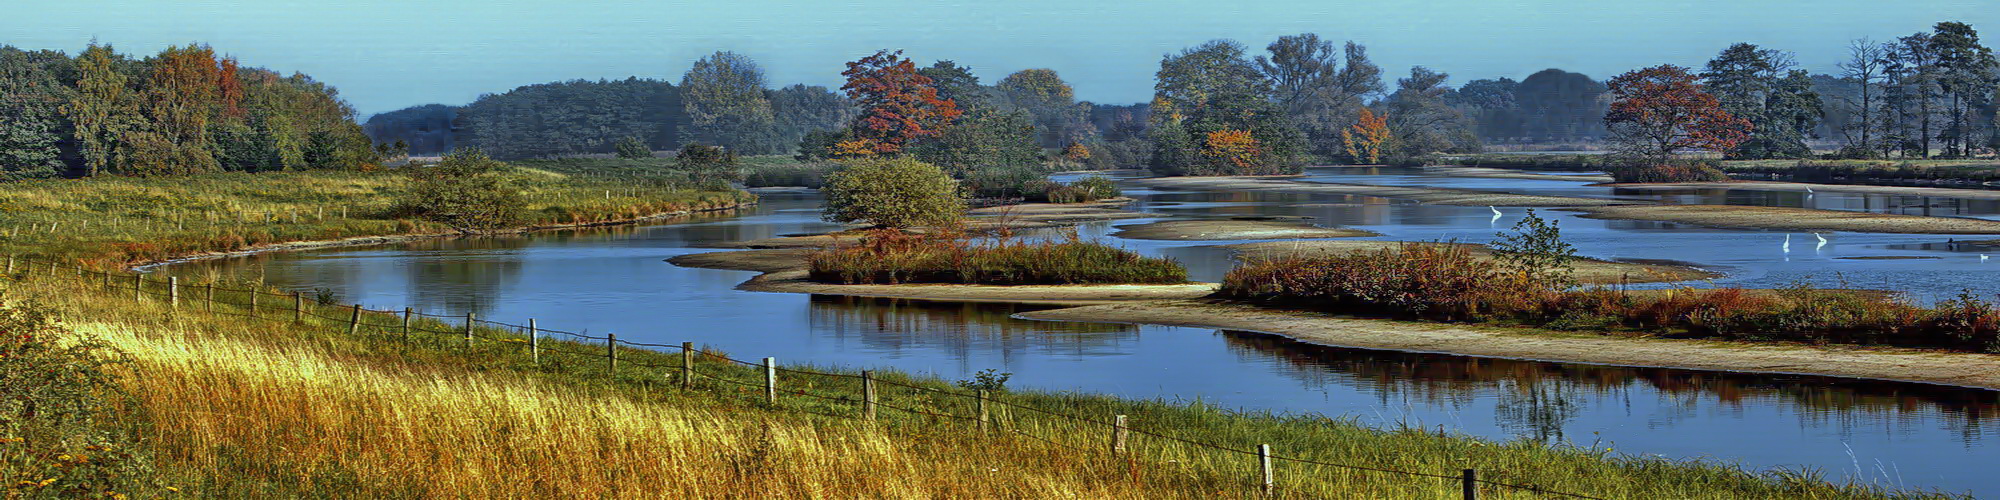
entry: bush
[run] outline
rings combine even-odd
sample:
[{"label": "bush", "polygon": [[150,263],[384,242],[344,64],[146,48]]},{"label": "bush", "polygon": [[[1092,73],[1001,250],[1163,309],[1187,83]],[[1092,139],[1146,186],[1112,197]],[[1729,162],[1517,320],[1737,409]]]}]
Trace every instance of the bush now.
[{"label": "bush", "polygon": [[957,183],[938,166],[907,158],[866,158],[842,161],[843,166],[829,174],[824,189],[826,199],[823,217],[830,222],[863,222],[877,227],[898,228],[947,224],[956,220],[964,208],[964,201],[959,195]]},{"label": "bush", "polygon": [[11,498],[73,498],[102,497],[113,491],[143,496],[142,490],[154,487],[147,458],[136,453],[138,443],[124,431],[101,419],[126,397],[111,368],[121,360],[117,352],[102,343],[61,327],[53,312],[34,305],[0,305],[0,449],[0,480],[7,482]]},{"label": "bush", "polygon": [[1473,260],[1467,246],[1443,243],[1411,243],[1392,248],[1346,255],[1280,259],[1251,263],[1228,272],[1219,294],[1224,297],[1264,304],[1345,312],[1361,312],[1391,316],[1455,320],[1476,319],[1494,296],[1510,294],[1511,282],[1490,263]]},{"label": "bush", "polygon": [[514,224],[525,204],[522,195],[501,173],[507,168],[506,164],[490,158],[477,149],[465,148],[446,155],[438,164],[431,166],[412,166],[407,169],[412,181],[411,193],[394,210],[398,214],[439,222],[462,232],[476,232],[502,228]]},{"label": "bush", "polygon": [[1694,182],[1716,182],[1729,180],[1728,176],[1716,166],[1708,163],[1686,162],[1672,163],[1643,163],[1610,167],[1607,171],[1617,183],[1671,183]]},{"label": "bush", "polygon": [[651,150],[644,141],[637,137],[633,136],[626,136],[615,143],[614,147],[617,157],[625,159],[634,159],[653,158],[654,156]]},{"label": "bush", "polygon": [[1122,196],[1122,192],[1113,180],[1106,177],[1093,175],[1079,179],[1069,186],[1080,190],[1092,200],[1115,198]]},{"label": "bush", "polygon": [[1187,280],[1185,268],[1171,259],[1147,257],[1128,251],[1098,243],[1078,241],[1073,233],[1067,240],[1028,243],[1005,240],[979,245],[950,234],[912,235],[894,231],[879,231],[869,236],[861,245],[833,248],[815,252],[808,257],[811,280],[848,284],[955,283],[998,285],[1076,284],[1179,284]]},{"label": "bush", "polygon": [[725,188],[729,183],[742,180],[743,175],[740,168],[737,154],[719,146],[707,146],[689,142],[675,156],[675,167],[686,173],[697,187],[715,189]]},{"label": "bush", "polygon": [[781,186],[796,187],[821,188],[825,186],[827,174],[839,166],[835,163],[824,161],[771,164],[756,164],[748,168],[742,182],[747,187],[777,187]]}]

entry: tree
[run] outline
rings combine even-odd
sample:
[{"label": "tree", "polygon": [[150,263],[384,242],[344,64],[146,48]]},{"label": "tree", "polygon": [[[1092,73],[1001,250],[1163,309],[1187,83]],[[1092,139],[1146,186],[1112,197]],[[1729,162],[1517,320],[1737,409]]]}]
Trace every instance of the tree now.
[{"label": "tree", "polygon": [[[1152,167],[1156,172],[1185,174],[1211,170],[1201,165],[1204,157],[1186,153],[1200,149],[1187,147],[1206,141],[1211,133],[1222,131],[1248,131],[1257,142],[1260,159],[1252,171],[1266,173],[1296,172],[1302,162],[1303,136],[1272,99],[1270,83],[1244,54],[1244,47],[1234,41],[1216,40],[1164,57],[1157,75],[1151,119],[1155,122],[1155,150]],[[1162,130],[1179,130],[1185,137],[1160,140]],[[1179,125],[1171,129],[1160,126],[1168,123]]]},{"label": "tree", "polygon": [[675,162],[678,169],[687,174],[692,182],[703,188],[726,188],[728,183],[742,180],[742,175],[737,155],[723,147],[688,143],[675,155]]},{"label": "tree", "polygon": [[1419,66],[1412,68],[1411,76],[1397,80],[1398,90],[1382,103],[1389,127],[1394,134],[1392,153],[1397,159],[1410,159],[1437,152],[1477,150],[1478,144],[1463,114],[1446,103],[1445,96],[1451,90],[1442,84],[1449,78],[1447,74]]},{"label": "tree", "polygon": [[525,203],[520,193],[503,174],[507,164],[492,159],[478,149],[458,149],[447,155],[436,165],[407,168],[411,181],[411,190],[397,211],[409,215],[441,223],[465,233],[472,233],[502,228],[514,223]]},{"label": "tree", "polygon": [[938,92],[938,99],[952,101],[962,110],[969,112],[992,105],[988,90],[980,84],[977,76],[967,67],[957,65],[954,61],[942,60],[935,62],[932,66],[919,69],[919,74],[932,79],[932,85]]},{"label": "tree", "polygon": [[763,70],[747,57],[733,52],[719,51],[700,59],[684,74],[680,88],[681,100],[686,113],[688,127],[682,131],[684,141],[714,144],[755,153],[776,152],[793,141],[779,141],[770,133],[776,117],[767,98]]},{"label": "tree", "polygon": [[1350,164],[1376,164],[1380,163],[1393,135],[1384,116],[1363,108],[1357,121],[1349,130],[1342,132],[1344,151]]},{"label": "tree", "polygon": [[[1793,59],[1790,53],[1771,49],[1762,49],[1753,44],[1738,43],[1730,46],[1709,62],[1703,74],[1706,90],[1716,96],[1723,110],[1752,124],[1752,137],[1726,153],[1733,158],[1797,158],[1810,154],[1803,139],[1822,115],[1817,95],[1810,92],[1809,77],[1800,72],[1797,80],[1791,80]],[[1771,110],[1772,103],[1787,103],[1793,109]],[[1778,96],[1782,85],[1792,95]],[[1801,131],[1800,121],[1806,122]]]},{"label": "tree", "polygon": [[934,137],[911,146],[907,150],[913,157],[938,166],[954,176],[962,178],[980,171],[1006,169],[1023,169],[1040,164],[1043,152],[1036,142],[1036,128],[1028,114],[1020,111],[1006,111],[989,107],[977,109],[958,118],[956,123]]},{"label": "tree", "polygon": [[1516,141],[1523,135],[1522,127],[1524,123],[1521,107],[1515,96],[1520,83],[1508,78],[1471,80],[1455,91],[1446,95],[1446,102],[1470,118],[1474,124],[1474,132],[1480,139],[1490,141]]},{"label": "tree", "polygon": [[210,47],[204,45],[170,46],[148,62],[153,71],[145,81],[146,113],[151,120],[150,130],[142,133],[150,136],[141,139],[131,171],[144,174],[181,174],[215,171],[221,167],[213,153],[209,124],[223,105],[219,86],[220,68]]},{"label": "tree", "polygon": [[66,167],[61,158],[61,143],[73,128],[60,109],[71,97],[72,93],[65,80],[72,67],[70,60],[56,51],[22,51],[9,46],[0,46],[0,176],[7,178],[51,177],[59,174]]},{"label": "tree", "polygon": [[643,140],[635,136],[628,135],[618,140],[615,146],[616,154],[619,158],[628,159],[633,159],[654,158],[653,153]]},{"label": "tree", "polygon": [[1336,50],[1332,42],[1311,33],[1281,37],[1266,47],[1269,54],[1256,57],[1257,68],[1273,83],[1274,97],[1283,111],[1300,129],[1316,154],[1326,157],[1339,156],[1343,147],[1338,135],[1352,122],[1367,97],[1384,91],[1380,68],[1368,61],[1365,47],[1348,41],[1343,50]]},{"label": "tree", "polygon": [[1946,156],[1957,157],[1968,156],[1977,123],[1972,120],[1971,109],[1993,93],[1996,62],[1991,49],[1981,45],[1977,32],[1968,24],[1957,22],[1939,22],[1934,27],[1934,34],[1929,38],[1930,51],[1936,55],[1938,89],[1949,98],[1946,110],[1949,121],[1942,138]]},{"label": "tree", "polygon": [[1224,129],[1210,132],[1204,137],[1202,155],[1208,159],[1208,168],[1203,172],[1197,172],[1196,175],[1250,175],[1261,174],[1264,167],[1262,147],[1249,131]]},{"label": "tree", "polygon": [[796,145],[815,132],[835,131],[846,126],[857,114],[854,104],[844,96],[825,87],[794,84],[768,93],[775,118],[773,132],[776,140],[785,145]]},{"label": "tree", "polygon": [[1847,140],[1846,150],[1850,156],[1873,157],[1877,148],[1874,132],[1877,109],[1880,105],[1879,87],[1885,78],[1884,73],[1888,49],[1886,45],[1864,38],[1851,41],[1849,45],[1849,60],[1841,63],[1842,77],[1857,85],[1857,94],[1854,99],[1845,99],[1840,102],[1858,117],[1842,130]]},{"label": "tree", "polygon": [[93,176],[114,168],[113,161],[119,138],[140,125],[137,97],[132,90],[130,80],[118,67],[129,63],[109,45],[101,45],[93,42],[75,58],[78,74],[73,95],[67,109],[75,125],[79,152],[83,162],[82,175]]},{"label": "tree", "polygon": [[1549,68],[1535,73],[1522,80],[1515,90],[1514,96],[1522,120],[1521,132],[1531,142],[1558,142],[1594,140],[1603,137],[1606,132],[1602,118],[1607,111],[1605,102],[1601,97],[1607,90],[1606,85],[1586,75],[1554,68]]},{"label": "tree", "polygon": [[1611,132],[1611,139],[1623,153],[1657,163],[1667,163],[1679,150],[1692,148],[1725,151],[1732,149],[1746,138],[1750,123],[1725,111],[1716,97],[1706,92],[1687,68],[1671,65],[1663,65],[1627,72],[1609,81],[1609,91],[1614,99],[1605,120]]},{"label": "tree", "polygon": [[1920,32],[1904,37],[1900,37],[1891,45],[1884,71],[1892,82],[1885,97],[1894,110],[1891,129],[1901,156],[1908,157],[1914,149],[1920,157],[1927,158],[1931,155],[1933,109],[1939,90],[1940,74],[1937,55],[1931,42],[1929,33]]},{"label": "tree", "polygon": [[689,119],[678,87],[667,81],[630,78],[623,80],[577,80],[521,86],[499,94],[487,94],[456,111],[456,120],[450,123],[453,144],[476,147],[499,159],[542,157],[570,154],[613,152],[617,137],[638,136],[653,150],[672,150],[684,143],[680,124]]},{"label": "tree", "polygon": [[825,189],[826,199],[823,217],[827,221],[843,223],[862,222],[878,227],[904,228],[947,224],[957,219],[964,206],[956,181],[937,166],[909,158],[890,158],[873,157],[843,161],[842,167],[829,174]]},{"label": "tree", "polygon": [[1037,132],[1037,143],[1045,148],[1055,148],[1080,139],[1090,133],[1089,124],[1085,118],[1086,108],[1075,101],[1072,88],[1053,70],[1037,68],[1019,71],[1004,78],[997,83],[996,88],[1006,98],[1009,105],[1026,111],[1033,117]]},{"label": "tree", "polygon": [[842,73],[847,80],[842,89],[861,106],[861,114],[850,127],[856,139],[878,154],[893,154],[901,151],[907,143],[936,135],[962,113],[954,102],[940,97],[930,78],[917,72],[912,62],[901,57],[901,51],[883,50],[847,64],[847,70]]}]

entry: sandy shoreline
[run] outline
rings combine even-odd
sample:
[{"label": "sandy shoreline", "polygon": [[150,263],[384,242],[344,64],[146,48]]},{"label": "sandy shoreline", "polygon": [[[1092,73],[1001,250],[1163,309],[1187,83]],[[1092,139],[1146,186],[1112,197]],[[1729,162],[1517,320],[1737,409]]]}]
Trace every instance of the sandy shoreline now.
[{"label": "sandy shoreline", "polygon": [[1372,231],[1343,228],[1328,228],[1297,221],[1272,220],[1216,219],[1178,219],[1151,223],[1117,226],[1110,236],[1129,239],[1194,241],[1209,240],[1307,239],[1365,237],[1380,236]]},{"label": "sandy shoreline", "polygon": [[1127,323],[1252,331],[1280,335],[1303,341],[1336,346],[1564,362],[1757,373],[1798,374],[1930,383],[2000,390],[2000,355],[1889,348],[1617,337],[1564,332],[1351,318],[1201,301],[1160,301],[1100,305],[1027,312],[1016,316],[1040,320]]},{"label": "sandy shoreline", "polygon": [[1564,209],[1583,213],[1585,218],[1667,222],[1719,228],[1806,231],[1831,231],[1918,234],[2000,234],[2000,221],[1951,217],[1936,217],[1795,208],[1724,205],[1627,205],[1602,207],[1577,207]]},{"label": "sandy shoreline", "polygon": [[1774,181],[1741,180],[1741,181],[1684,183],[1650,183],[1606,184],[1606,186],[1622,189],[1657,190],[1710,189],[1749,189],[1775,191],[1790,191],[1804,193],[1809,189],[1818,192],[1847,193],[1990,200],[2000,200],[2000,190],[1924,187],[1828,184]]},{"label": "sandy shoreline", "polygon": [[1212,191],[1269,191],[1382,197],[1414,200],[1423,203],[1464,206],[1557,207],[1595,206],[1638,203],[1634,201],[1593,198],[1530,195],[1455,189],[1304,182],[1282,177],[1171,177],[1129,180],[1125,183],[1152,188]]}]

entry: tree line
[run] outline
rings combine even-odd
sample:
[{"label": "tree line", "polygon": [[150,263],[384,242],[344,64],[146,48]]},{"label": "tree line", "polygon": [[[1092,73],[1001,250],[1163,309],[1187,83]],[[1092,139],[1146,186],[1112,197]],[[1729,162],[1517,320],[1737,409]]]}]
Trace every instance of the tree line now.
[{"label": "tree line", "polygon": [[26,50],[0,45],[0,122],[0,174],[10,179],[108,174],[149,175],[364,167],[376,163],[380,154],[354,119],[354,111],[332,87],[297,72],[288,76],[269,69],[241,67],[234,57],[220,56],[207,45],[172,46],[143,59],[116,52],[111,45],[93,43],[73,57],[54,50]]}]

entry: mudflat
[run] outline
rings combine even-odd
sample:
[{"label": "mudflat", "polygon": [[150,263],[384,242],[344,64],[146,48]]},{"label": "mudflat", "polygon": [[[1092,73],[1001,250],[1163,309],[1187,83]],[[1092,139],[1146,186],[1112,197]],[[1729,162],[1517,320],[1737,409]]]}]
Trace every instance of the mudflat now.
[{"label": "mudflat", "polygon": [[1111,236],[1120,238],[1154,240],[1246,240],[1269,239],[1368,237],[1379,235],[1370,231],[1342,228],[1325,228],[1302,222],[1278,220],[1195,219],[1191,220],[1175,220],[1120,226]]},{"label": "mudflat", "polygon": [[1805,231],[1838,231],[1913,234],[2000,234],[2000,221],[1949,217],[1934,217],[1796,208],[1720,205],[1624,205],[1620,206],[1580,207],[1566,209],[1584,213],[1583,217],[1601,219],[1660,221],[1718,228]]},{"label": "mudflat", "polygon": [[1560,207],[1596,206],[1644,202],[1598,198],[1529,195],[1458,189],[1305,182],[1283,177],[1164,177],[1125,181],[1130,184],[1154,188],[1214,191],[1266,191],[1369,196],[1404,199],[1433,204],[1467,206]]}]

